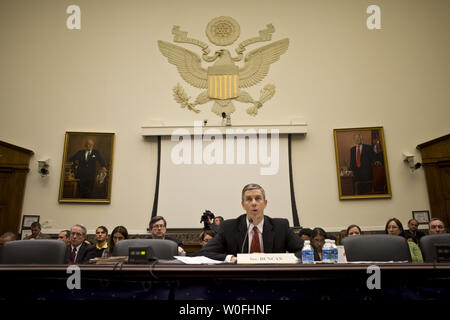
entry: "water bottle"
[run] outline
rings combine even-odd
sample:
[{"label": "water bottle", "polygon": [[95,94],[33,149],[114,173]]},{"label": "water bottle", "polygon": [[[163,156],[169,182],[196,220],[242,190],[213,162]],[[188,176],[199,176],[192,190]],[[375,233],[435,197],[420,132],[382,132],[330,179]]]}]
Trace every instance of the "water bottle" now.
[{"label": "water bottle", "polygon": [[322,248],[322,262],[327,263],[333,263],[332,257],[333,255],[333,250],[330,239],[326,239],[325,242],[324,246]]},{"label": "water bottle", "polygon": [[310,240],[305,240],[304,243],[304,245],[302,249],[302,263],[305,264],[313,264],[314,262],[314,252],[310,244]]},{"label": "water bottle", "polygon": [[335,240],[331,240],[332,252],[332,257],[333,263],[337,263],[338,261],[338,249],[336,243],[335,245]]}]

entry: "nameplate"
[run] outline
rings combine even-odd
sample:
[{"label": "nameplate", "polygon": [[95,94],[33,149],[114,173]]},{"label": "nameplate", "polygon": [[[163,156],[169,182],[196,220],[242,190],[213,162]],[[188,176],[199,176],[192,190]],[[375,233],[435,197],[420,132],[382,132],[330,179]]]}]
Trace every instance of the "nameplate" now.
[{"label": "nameplate", "polygon": [[298,263],[298,258],[292,253],[252,253],[250,254],[237,254],[237,264],[294,264]]}]

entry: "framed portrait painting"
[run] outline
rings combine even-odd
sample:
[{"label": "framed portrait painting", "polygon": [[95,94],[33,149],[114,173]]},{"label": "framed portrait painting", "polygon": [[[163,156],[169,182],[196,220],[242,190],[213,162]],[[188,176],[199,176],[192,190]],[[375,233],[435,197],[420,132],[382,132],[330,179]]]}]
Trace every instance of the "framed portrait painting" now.
[{"label": "framed portrait painting", "polygon": [[114,142],[115,134],[111,133],[83,132],[66,132],[65,139],[60,181],[59,202],[67,202],[110,203],[111,199],[111,188],[112,178]]},{"label": "framed portrait painting", "polygon": [[369,127],[366,128],[334,129],[334,138],[339,196],[340,199],[392,198],[390,183],[385,143],[384,131],[382,127]]}]

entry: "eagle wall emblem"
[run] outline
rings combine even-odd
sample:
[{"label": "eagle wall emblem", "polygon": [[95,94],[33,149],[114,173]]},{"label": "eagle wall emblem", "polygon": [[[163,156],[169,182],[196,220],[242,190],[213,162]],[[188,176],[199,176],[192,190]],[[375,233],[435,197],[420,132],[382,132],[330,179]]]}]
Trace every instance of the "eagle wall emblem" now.
[{"label": "eagle wall emblem", "polygon": [[[256,116],[259,108],[275,94],[275,85],[267,84],[261,90],[259,100],[254,100],[244,89],[255,85],[262,81],[268,73],[270,65],[279,60],[280,56],[287,51],[289,44],[289,39],[283,39],[250,51],[245,57],[243,66],[239,67],[236,63],[241,61],[247,46],[259,42],[270,41],[275,30],[272,24],[268,24],[266,29],[259,31],[259,36],[241,42],[235,50],[237,55],[233,56],[228,49],[220,49],[210,56],[211,51],[208,44],[199,40],[187,37],[187,32],[181,31],[179,26],[174,26],[172,30],[174,37],[173,42],[193,44],[202,48],[202,58],[196,53],[179,46],[159,39],[158,45],[161,52],[168,60],[172,64],[176,66],[179,73],[186,82],[199,89],[207,89],[198,95],[192,103],[180,83],[173,88],[174,98],[182,107],[197,113],[201,111],[195,107],[213,100],[213,106],[211,111],[220,116],[224,113],[229,116],[235,109],[232,100],[253,104],[245,110],[249,115]],[[229,46],[237,40],[240,34],[240,26],[232,17],[216,17],[207,24],[206,34],[210,42],[218,46]],[[205,69],[202,65],[202,60],[214,64]]]}]

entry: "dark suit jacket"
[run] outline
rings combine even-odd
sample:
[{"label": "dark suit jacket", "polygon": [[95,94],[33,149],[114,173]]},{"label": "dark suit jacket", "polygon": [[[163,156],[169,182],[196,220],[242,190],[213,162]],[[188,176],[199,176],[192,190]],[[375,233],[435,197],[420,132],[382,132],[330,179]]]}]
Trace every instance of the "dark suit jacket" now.
[{"label": "dark suit jacket", "polygon": [[[168,240],[176,242],[179,247],[183,248],[183,243],[179,239],[171,237],[166,236],[165,235],[164,240]],[[146,237],[146,239],[152,239],[154,238],[150,235],[151,236]]]},{"label": "dark suit jacket", "polygon": [[[213,259],[223,261],[227,255],[236,255],[241,252],[248,253],[248,238],[244,241],[247,231],[246,213],[235,219],[226,220],[221,223],[218,234],[212,239],[208,243],[205,247],[203,247],[197,255],[203,255]],[[290,229],[288,219],[272,218],[264,215],[264,222],[262,234],[264,253],[284,253],[289,252],[294,253],[301,258],[301,250],[303,246],[303,240]]]},{"label": "dark suit jacket", "polygon": [[97,161],[101,167],[106,167],[106,164],[101,154],[97,149],[93,149],[90,156],[85,160],[85,154],[86,150],[81,150],[75,153],[69,160],[75,163],[73,164],[78,166],[76,172],[76,178],[81,179],[85,179],[94,181],[96,174],[96,167]]},{"label": "dark suit jacket", "polygon": [[424,236],[426,234],[419,230],[417,230],[414,235],[410,230],[405,230],[405,236],[408,240],[408,238],[412,238],[415,243],[418,244],[420,243],[420,238]]},{"label": "dark suit jacket", "polygon": [[356,146],[351,147],[350,169],[354,172],[354,181],[367,180],[371,180],[372,176],[372,164],[374,161],[374,153],[370,145],[363,144],[362,146],[360,158],[360,166],[361,167],[357,168],[356,161]]},{"label": "dark suit jacket", "polygon": [[[79,249],[76,259],[75,264],[84,264],[89,263],[89,260],[96,257],[96,250],[95,246],[91,245],[89,245],[83,242],[83,243]],[[70,244],[69,244],[66,249],[65,260],[63,260],[67,263],[69,263],[69,261],[71,254],[72,249]]]}]

